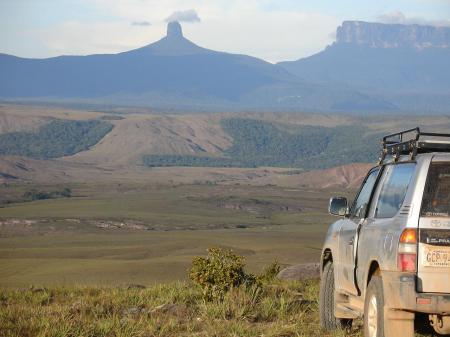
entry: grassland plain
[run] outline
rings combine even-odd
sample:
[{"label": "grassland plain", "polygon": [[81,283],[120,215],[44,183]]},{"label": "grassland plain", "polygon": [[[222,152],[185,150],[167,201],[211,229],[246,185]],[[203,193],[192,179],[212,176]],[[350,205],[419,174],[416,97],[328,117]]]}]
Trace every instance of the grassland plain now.
[{"label": "grassland plain", "polygon": [[[58,336],[62,337],[101,336],[142,337],[149,336],[262,336],[285,337],[314,336],[337,337],[342,336],[361,337],[360,320],[350,330],[330,332],[320,331],[318,319],[318,280],[294,282],[278,280],[263,284],[261,288],[236,288],[226,295],[223,301],[205,301],[199,288],[187,280],[187,272],[194,256],[204,256],[208,247],[217,246],[230,249],[246,258],[247,271],[259,274],[271,261],[278,260],[282,266],[318,260],[323,238],[332,218],[324,215],[328,196],[338,193],[332,190],[319,191],[268,186],[222,186],[218,185],[134,186],[70,184],[74,197],[68,198],[6,204],[0,211],[0,337]],[[0,191],[9,190],[10,198],[19,197],[29,189],[48,190],[60,189],[68,185],[43,185],[27,184],[19,187],[3,186]],[[433,336],[422,320],[417,322],[418,336]],[[339,192],[350,197],[353,190]],[[185,212],[192,215],[186,220]]]},{"label": "grassland plain", "polygon": [[49,190],[71,187],[73,197],[66,198],[4,204],[0,211],[0,286],[9,287],[36,285],[100,285],[109,286],[136,283],[150,284],[155,282],[181,280],[185,278],[186,270],[194,256],[203,254],[210,245],[230,248],[246,257],[250,271],[257,271],[275,259],[284,265],[317,261],[324,236],[331,218],[325,215],[328,197],[337,192],[281,188],[273,186],[242,186],[200,185],[156,186],[152,185],[132,186],[112,184],[30,185],[14,188],[3,186],[0,191],[8,191],[10,198],[18,197],[28,189]]}]

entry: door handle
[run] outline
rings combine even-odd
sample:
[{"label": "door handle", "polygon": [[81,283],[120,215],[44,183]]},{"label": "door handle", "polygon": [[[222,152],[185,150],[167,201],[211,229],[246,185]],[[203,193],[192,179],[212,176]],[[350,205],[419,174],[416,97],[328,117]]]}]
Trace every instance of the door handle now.
[{"label": "door handle", "polygon": [[351,237],[349,241],[348,240],[348,245],[353,245],[354,243],[354,237]]}]

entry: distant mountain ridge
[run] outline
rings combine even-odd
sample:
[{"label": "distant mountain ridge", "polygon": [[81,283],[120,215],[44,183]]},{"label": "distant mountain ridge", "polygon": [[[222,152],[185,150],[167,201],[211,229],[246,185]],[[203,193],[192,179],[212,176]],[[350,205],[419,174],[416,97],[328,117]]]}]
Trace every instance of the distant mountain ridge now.
[{"label": "distant mountain ridge", "polygon": [[283,69],[258,59],[247,56],[215,52],[199,47],[183,37],[180,24],[172,21],[168,26],[168,35],[159,41],[141,48],[117,54],[78,56],[63,56],[46,59],[26,59],[0,54],[0,72],[4,75],[0,81],[0,97],[23,97],[80,98],[118,102],[135,100],[145,102],[148,96],[150,101],[159,95],[164,99],[172,97],[172,101],[178,96],[186,96],[193,100],[232,100],[256,88],[274,83],[281,80],[294,77]]},{"label": "distant mountain ridge", "polygon": [[[276,65],[251,56],[214,51],[199,46],[184,37],[181,25],[177,22],[169,22],[167,30],[167,35],[158,41],[143,47],[116,54],[103,54],[83,56],[62,56],[44,59],[27,59],[0,53],[0,99],[8,101],[33,101],[84,104],[95,104],[150,107],[154,109],[192,111],[239,111],[246,110],[268,111],[389,112],[395,111],[450,112],[450,76],[448,76],[450,49],[446,47],[448,29],[435,29],[419,26],[411,28],[347,21],[338,29],[337,42],[323,51],[308,58],[292,62],[283,62]],[[392,41],[405,35],[404,41],[394,48]],[[419,41],[419,50],[412,41]]]}]

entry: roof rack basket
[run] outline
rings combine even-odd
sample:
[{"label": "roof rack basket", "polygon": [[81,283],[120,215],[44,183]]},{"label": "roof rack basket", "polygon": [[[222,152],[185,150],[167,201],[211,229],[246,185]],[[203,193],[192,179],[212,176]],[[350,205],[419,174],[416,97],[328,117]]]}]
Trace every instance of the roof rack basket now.
[{"label": "roof rack basket", "polygon": [[421,132],[419,127],[388,135],[383,137],[382,144],[383,147],[380,159],[380,163],[382,163],[388,155],[393,156],[394,161],[398,160],[401,155],[409,155],[412,161],[418,153],[441,152],[450,152],[450,134],[438,133],[429,133]]}]

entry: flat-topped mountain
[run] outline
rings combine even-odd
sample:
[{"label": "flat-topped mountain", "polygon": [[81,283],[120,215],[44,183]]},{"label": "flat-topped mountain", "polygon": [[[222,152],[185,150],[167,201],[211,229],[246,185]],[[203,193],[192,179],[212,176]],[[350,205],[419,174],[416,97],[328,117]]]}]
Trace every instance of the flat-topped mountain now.
[{"label": "flat-topped mountain", "polygon": [[350,44],[366,46],[374,48],[393,48],[412,47],[417,49],[434,48],[450,48],[450,27],[439,27],[420,25],[387,24],[379,23],[372,23],[360,21],[344,21],[340,27],[338,27],[336,34],[336,44]]},{"label": "flat-topped mountain", "polygon": [[370,23],[357,21],[345,21],[337,30],[335,42],[324,50],[312,56],[295,61],[278,63],[290,72],[306,80],[329,85],[342,86],[364,92],[379,95],[403,110],[424,112],[433,111],[448,112],[450,103],[450,28],[412,25]]}]

